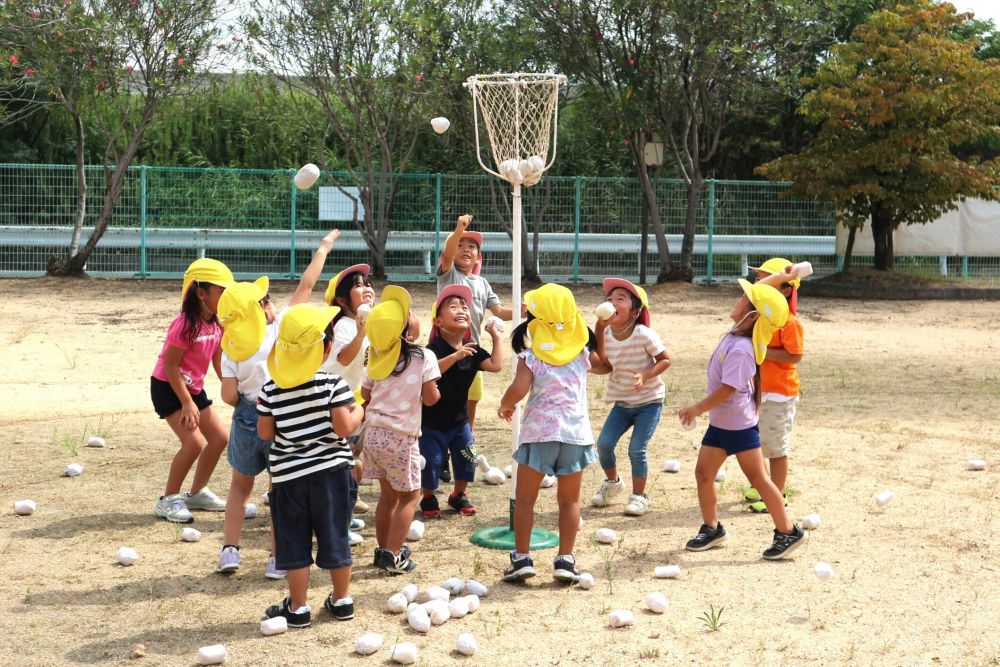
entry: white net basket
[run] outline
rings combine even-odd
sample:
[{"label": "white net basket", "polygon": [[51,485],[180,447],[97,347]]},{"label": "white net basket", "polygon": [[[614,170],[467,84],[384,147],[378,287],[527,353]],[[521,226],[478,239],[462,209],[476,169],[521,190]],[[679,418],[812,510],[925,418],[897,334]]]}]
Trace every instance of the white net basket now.
[{"label": "white net basket", "polygon": [[[556,130],[558,119],[558,92],[567,77],[556,74],[512,73],[470,76],[465,84],[472,94],[475,120],[477,157],[482,167],[489,172],[514,184],[534,185],[554,161],[556,149]],[[480,116],[487,135],[495,170],[486,165],[481,156],[478,120]]]}]

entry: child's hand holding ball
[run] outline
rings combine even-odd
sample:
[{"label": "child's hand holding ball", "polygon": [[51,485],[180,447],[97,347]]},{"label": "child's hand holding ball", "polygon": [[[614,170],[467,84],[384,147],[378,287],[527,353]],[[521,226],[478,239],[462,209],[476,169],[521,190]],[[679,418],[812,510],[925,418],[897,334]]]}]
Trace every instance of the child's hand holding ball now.
[{"label": "child's hand holding ball", "polygon": [[601,303],[596,307],[594,312],[597,317],[599,322],[603,322],[612,318],[615,313],[614,305],[606,301]]},{"label": "child's hand holding ball", "polygon": [[356,323],[360,326],[364,325],[368,316],[372,309],[372,305],[365,303],[359,305],[356,312]]}]

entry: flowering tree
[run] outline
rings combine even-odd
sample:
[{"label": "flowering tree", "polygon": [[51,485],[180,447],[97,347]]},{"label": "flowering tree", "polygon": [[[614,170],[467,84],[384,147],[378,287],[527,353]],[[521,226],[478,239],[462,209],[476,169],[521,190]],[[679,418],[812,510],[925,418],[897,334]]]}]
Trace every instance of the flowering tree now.
[{"label": "flowering tree", "polygon": [[[67,256],[50,258],[48,272],[54,275],[79,275],[109,224],[131,162],[138,151],[146,131],[157,121],[169,100],[188,90],[198,69],[207,70],[217,32],[214,22],[220,0],[11,0],[3,4],[4,20],[0,28],[0,48],[4,53],[6,73],[10,84],[1,94],[8,119],[51,105],[62,107],[72,118],[76,129],[77,203],[73,234]],[[85,110],[95,117],[103,139],[105,190],[100,212],[90,237],[81,245],[81,233],[87,212],[88,190],[84,167],[85,137],[82,119]]]},{"label": "flowering tree", "polygon": [[998,198],[997,184],[1000,180],[1000,159],[976,154],[975,144],[1000,140],[996,117],[1000,104],[1000,61],[976,58],[978,40],[961,38],[968,15],[956,14],[953,5],[919,0],[892,10],[879,11],[855,30],[849,42],[834,48],[830,58],[808,82],[813,88],[804,98],[798,111],[819,129],[811,143],[800,153],[785,156],[761,166],[757,171],[771,179],[794,181],[794,195],[819,198],[834,203],[844,224],[854,231],[871,219],[877,269],[890,270],[894,264],[892,233],[901,224],[928,223],[954,207],[961,197]]}]

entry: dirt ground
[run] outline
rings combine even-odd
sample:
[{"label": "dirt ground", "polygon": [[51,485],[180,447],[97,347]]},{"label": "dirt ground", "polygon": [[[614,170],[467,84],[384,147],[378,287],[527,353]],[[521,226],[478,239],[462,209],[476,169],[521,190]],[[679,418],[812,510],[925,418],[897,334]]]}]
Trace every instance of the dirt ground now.
[{"label": "dirt ground", "polygon": [[[412,577],[386,578],[372,568],[373,530],[355,551],[355,621],[339,624],[319,610],[330,580],[321,570],[312,576],[313,628],[263,638],[257,625],[263,608],[282,599],[285,585],[262,577],[268,552],[267,507],[244,528],[241,572],[229,578],[213,572],[221,544],[222,514],[196,513],[201,542],[180,542],[179,529],[152,514],[178,442],[151,409],[147,380],[178,301],[179,282],[0,280],[8,305],[0,335],[3,382],[0,541],[0,663],[22,665],[98,664],[192,665],[199,646],[224,642],[234,665],[386,664],[393,641],[413,641],[422,650],[421,664],[582,665],[684,664],[777,665],[1000,665],[1000,517],[997,403],[1000,399],[1000,355],[995,304],[980,302],[892,302],[804,299],[801,308],[807,344],[790,477],[792,516],[819,512],[823,523],[789,561],[762,561],[773,527],[768,517],[747,513],[741,503],[743,480],[732,459],[720,489],[720,514],[731,536],[724,547],[697,554],[682,550],[700,524],[692,469],[701,432],[682,431],[672,412],[705,391],[705,362],[722,332],[737,288],[652,287],[654,323],[672,355],[664,417],[650,447],[650,513],[642,518],[624,517],[619,504],[605,509],[585,508],[577,558],[598,582],[592,590],[555,587],[547,572],[553,550],[537,553],[540,575],[521,587],[500,582],[507,554],[470,545],[473,530],[506,523],[506,488],[475,484],[469,490],[480,511],[473,519],[449,515],[429,523],[425,540],[412,544],[419,567]],[[418,635],[401,618],[383,611],[386,598],[411,580],[424,588],[453,576],[477,578],[492,588],[479,612]],[[510,375],[490,377],[477,431],[480,447],[497,466],[507,464],[510,429],[494,417],[497,399]],[[383,633],[387,647],[365,659],[353,653],[353,640],[368,630]],[[592,377],[591,412],[596,433],[606,414],[602,379]],[[536,525],[556,527],[554,490],[541,491]],[[455,652],[456,636],[474,632],[481,649],[470,659]],[[670,608],[661,616],[644,610],[646,595],[655,590],[667,595]],[[619,630],[608,629],[608,612],[634,609],[635,625]],[[600,526],[619,530],[620,545],[598,547],[589,539]],[[575,290],[582,310],[588,314],[602,297],[595,286]],[[426,314],[433,296],[432,285],[413,285],[415,308]],[[131,568],[117,565],[114,553],[122,544],[136,548],[141,559]],[[674,581],[653,578],[654,566],[680,563],[682,576]],[[223,460],[210,485],[222,496],[228,488],[229,469]],[[583,478],[585,501],[600,482],[600,467],[592,465]],[[12,502],[26,497],[39,503],[33,516],[15,516]],[[836,576],[822,582],[810,572],[817,560],[832,564]],[[94,432],[108,436],[105,449],[79,448],[80,441]],[[717,633],[700,618],[711,607],[723,609]],[[885,488],[895,492],[894,502],[879,510],[871,497]],[[984,473],[965,470],[968,458],[985,458],[991,466]],[[660,472],[668,457],[682,461],[680,474]],[[85,466],[79,478],[61,476],[71,461]],[[279,305],[289,298],[292,284],[274,288]],[[130,660],[130,646],[145,644],[147,657]],[[219,380],[209,377],[208,393],[218,398]],[[374,505],[374,487],[363,487],[362,498]],[[228,424],[231,409],[216,401]]]}]

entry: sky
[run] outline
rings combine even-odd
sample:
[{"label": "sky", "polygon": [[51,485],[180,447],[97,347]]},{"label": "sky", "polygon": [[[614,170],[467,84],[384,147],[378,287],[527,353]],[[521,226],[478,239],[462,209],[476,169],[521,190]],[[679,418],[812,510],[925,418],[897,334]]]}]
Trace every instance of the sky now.
[{"label": "sky", "polygon": [[959,12],[973,12],[978,19],[988,19],[992,20],[995,26],[1000,30],[1000,2],[997,0],[949,0],[956,8]]}]

